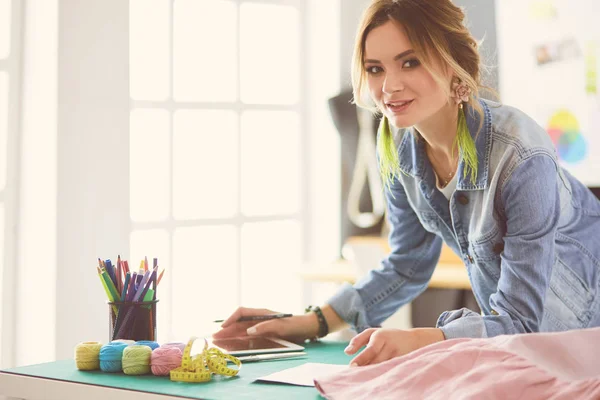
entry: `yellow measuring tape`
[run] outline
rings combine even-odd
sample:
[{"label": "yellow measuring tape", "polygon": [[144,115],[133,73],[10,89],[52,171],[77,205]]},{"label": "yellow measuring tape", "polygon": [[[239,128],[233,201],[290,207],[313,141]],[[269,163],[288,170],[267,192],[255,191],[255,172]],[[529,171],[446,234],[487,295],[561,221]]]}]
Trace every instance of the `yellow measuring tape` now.
[{"label": "yellow measuring tape", "polygon": [[[204,348],[202,352],[192,357],[191,352],[193,344],[197,337],[192,337],[187,344],[183,353],[181,366],[175,369],[170,371],[170,379],[173,381],[190,382],[205,382],[210,381],[213,373],[228,376],[234,376],[238,374],[242,364],[240,360],[230,355],[225,354],[216,348],[209,348],[206,339],[204,339]],[[227,359],[239,367],[236,369],[227,367]]]}]

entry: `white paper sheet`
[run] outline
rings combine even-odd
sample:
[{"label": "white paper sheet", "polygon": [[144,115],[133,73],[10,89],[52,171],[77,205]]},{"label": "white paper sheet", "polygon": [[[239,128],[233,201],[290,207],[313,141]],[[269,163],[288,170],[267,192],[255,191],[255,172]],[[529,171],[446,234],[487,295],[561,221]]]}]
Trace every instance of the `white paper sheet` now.
[{"label": "white paper sheet", "polygon": [[262,377],[255,379],[259,381],[275,382],[301,386],[314,386],[314,379],[323,376],[330,375],[348,368],[348,365],[325,364],[321,363],[306,363],[299,366],[287,369]]}]

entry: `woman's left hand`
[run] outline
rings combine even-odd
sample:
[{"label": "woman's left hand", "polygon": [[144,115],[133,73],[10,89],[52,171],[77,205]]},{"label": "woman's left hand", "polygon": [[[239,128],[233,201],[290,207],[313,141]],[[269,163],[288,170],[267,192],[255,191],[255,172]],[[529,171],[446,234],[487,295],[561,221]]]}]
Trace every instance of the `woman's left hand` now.
[{"label": "woman's left hand", "polygon": [[395,357],[402,356],[427,345],[441,341],[445,339],[441,329],[435,328],[418,328],[407,330],[380,328],[370,328],[362,332],[353,338],[345,349],[345,353],[350,355],[356,353],[362,346],[366,345],[365,349],[351,361],[350,366],[364,366],[379,363]]}]

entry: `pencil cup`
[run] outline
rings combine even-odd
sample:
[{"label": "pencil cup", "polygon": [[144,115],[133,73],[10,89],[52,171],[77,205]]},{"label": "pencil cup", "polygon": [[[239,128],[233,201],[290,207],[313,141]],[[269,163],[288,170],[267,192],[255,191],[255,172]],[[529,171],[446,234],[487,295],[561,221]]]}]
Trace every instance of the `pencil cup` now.
[{"label": "pencil cup", "polygon": [[156,305],[159,300],[153,300],[144,302],[108,302],[109,316],[109,341],[123,339],[138,341],[145,340],[152,341],[156,341],[157,334],[156,329]]}]

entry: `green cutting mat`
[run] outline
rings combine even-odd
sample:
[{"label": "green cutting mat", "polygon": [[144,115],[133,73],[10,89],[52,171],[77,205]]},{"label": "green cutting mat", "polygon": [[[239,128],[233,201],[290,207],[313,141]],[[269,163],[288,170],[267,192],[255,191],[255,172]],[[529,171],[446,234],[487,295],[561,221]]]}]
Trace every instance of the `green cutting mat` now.
[{"label": "green cutting mat", "polygon": [[303,358],[284,360],[255,362],[244,364],[238,376],[231,378],[215,375],[209,383],[193,383],[171,382],[168,377],[157,377],[152,375],[136,376],[129,376],[122,373],[106,373],[99,371],[77,371],[74,360],[66,360],[2,370],[2,372],[87,384],[141,391],[193,399],[284,399],[288,400],[299,399],[320,399],[320,396],[314,387],[304,387],[280,384],[253,382],[258,378],[285,369],[301,365],[307,362],[338,364],[348,364],[351,358],[342,351],[348,343],[334,342],[318,342],[305,344],[307,355]]}]

